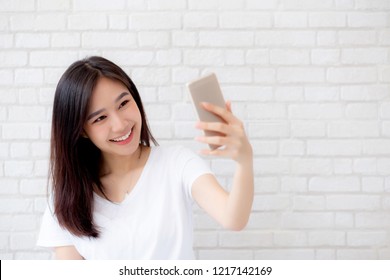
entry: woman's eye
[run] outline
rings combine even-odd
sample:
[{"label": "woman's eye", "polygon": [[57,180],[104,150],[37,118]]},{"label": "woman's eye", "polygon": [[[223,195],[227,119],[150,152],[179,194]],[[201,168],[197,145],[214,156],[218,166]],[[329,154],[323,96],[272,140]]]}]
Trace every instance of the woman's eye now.
[{"label": "woman's eye", "polygon": [[126,105],[129,101],[130,100],[127,100],[123,101],[120,105],[118,109],[120,109]]},{"label": "woman's eye", "polygon": [[105,116],[101,116],[99,117],[96,119],[95,119],[93,123],[96,123],[101,121],[105,119],[107,117]]}]

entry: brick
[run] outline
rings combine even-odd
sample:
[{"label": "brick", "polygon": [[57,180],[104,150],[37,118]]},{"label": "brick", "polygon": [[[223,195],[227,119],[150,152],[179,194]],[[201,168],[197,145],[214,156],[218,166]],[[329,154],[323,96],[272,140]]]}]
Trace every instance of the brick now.
[{"label": "brick", "polygon": [[295,158],[292,160],[291,167],[291,174],[296,175],[316,175],[320,174],[323,175],[327,175],[331,174],[332,170],[332,163],[330,159],[312,158],[303,158],[301,159]]},{"label": "brick", "polygon": [[347,242],[348,246],[355,247],[370,246],[386,246],[388,243],[388,235],[386,231],[371,231],[369,232],[348,232],[347,235]]},{"label": "brick", "polygon": [[362,191],[365,192],[369,192],[380,193],[384,191],[384,179],[380,177],[363,177],[362,180]]},{"label": "brick", "polygon": [[315,49],[311,51],[311,61],[313,65],[335,65],[339,64],[340,60],[340,50],[336,49]]},{"label": "brick", "polygon": [[48,48],[50,45],[50,35],[48,34],[25,33],[24,33],[17,33],[15,37],[15,46],[18,48]]},{"label": "brick", "polygon": [[97,45],[101,47],[118,48],[130,48],[135,46],[137,41],[136,34],[127,32],[126,33],[114,32],[93,32],[89,33],[84,33],[82,36],[82,47],[89,48],[96,48]]},{"label": "brick", "polygon": [[244,65],[245,63],[245,52],[242,50],[226,50],[225,53],[225,61],[226,65]]},{"label": "brick", "polygon": [[346,260],[373,260],[377,259],[377,255],[375,251],[370,250],[366,249],[337,249],[336,256],[337,254],[337,259]]},{"label": "brick", "polygon": [[276,80],[276,69],[270,68],[255,68],[254,75],[254,79],[255,83],[266,84],[274,84]]},{"label": "brick", "polygon": [[319,2],[318,1],[302,0],[283,0],[281,1],[281,5],[284,9],[291,10],[302,10],[300,9],[307,10],[327,10],[333,8],[333,1],[331,0],[327,0]]},{"label": "brick", "polygon": [[327,47],[332,46],[334,46],[338,45],[338,39],[337,32],[332,30],[322,30],[320,29],[317,33],[316,40],[318,45],[322,47],[327,46]]},{"label": "brick", "polygon": [[305,50],[292,50],[276,49],[270,51],[270,64],[273,65],[302,65],[309,64],[310,62],[310,58],[309,51]]},{"label": "brick", "polygon": [[275,27],[280,28],[306,28],[308,25],[308,16],[306,12],[275,12],[274,15],[274,23]]},{"label": "brick", "polygon": [[342,159],[335,159],[334,162],[334,173],[337,175],[344,175],[353,174],[352,161],[351,159],[346,159],[340,158]]},{"label": "brick", "polygon": [[[15,72],[15,80],[18,84],[23,85],[38,85],[42,84],[43,80],[43,73],[42,69],[36,68],[28,68],[24,69],[16,69]],[[0,76],[1,78],[1,74],[0,72]]]},{"label": "brick", "polygon": [[[293,101],[301,101],[303,100],[304,92],[303,88],[298,86],[278,86],[275,90],[275,97],[274,97],[276,101],[286,101],[284,102]],[[255,74],[256,76],[256,71]]]},{"label": "brick", "polygon": [[0,85],[11,85],[13,81],[14,77],[13,71],[11,70],[4,70],[0,69]]},{"label": "brick", "polygon": [[286,249],[277,249],[274,248],[270,249],[266,249],[256,250],[254,259],[280,260],[309,260],[314,259],[315,255],[315,250],[313,249],[300,249],[296,248]]},{"label": "brick", "polygon": [[346,177],[314,177],[309,180],[309,191],[314,192],[326,193],[337,192],[356,192],[360,190],[360,183],[359,178],[355,177]]},{"label": "brick", "polygon": [[218,26],[218,17],[216,13],[200,12],[190,12],[192,13],[188,13],[184,14],[183,20],[183,24],[184,28],[192,28],[196,29],[201,28],[217,28]]},{"label": "brick", "polygon": [[349,13],[348,16],[348,26],[351,27],[358,28],[379,27],[384,27],[388,26],[388,14],[383,12],[356,12],[354,13]]},{"label": "brick", "polygon": [[265,49],[250,49],[246,51],[246,63],[256,65],[268,65],[269,63],[270,58],[269,57],[269,50]]},{"label": "brick", "polygon": [[306,149],[306,145],[303,141],[295,140],[282,140],[280,144],[280,155],[287,156],[299,156],[297,155],[303,156],[305,153]]},{"label": "brick", "polygon": [[18,179],[2,178],[0,178],[0,194],[3,195],[14,195],[18,193]]},{"label": "brick", "polygon": [[363,149],[364,154],[372,156],[381,155],[389,155],[390,153],[390,148],[389,144],[390,140],[384,139],[379,139],[377,140],[367,140],[364,142]]},{"label": "brick", "polygon": [[355,173],[369,175],[375,175],[377,172],[377,160],[374,158],[366,158],[368,159],[362,158],[364,159],[356,159],[354,160],[353,169]]},{"label": "brick", "polygon": [[337,228],[350,229],[354,227],[354,214],[351,213],[339,212],[335,214],[335,227]]},{"label": "brick", "polygon": [[295,30],[289,31],[281,31],[277,30],[273,31],[265,30],[267,31],[260,31],[256,32],[255,37],[255,46],[266,47],[314,47],[316,43],[316,33],[313,31],[299,31]]},{"label": "brick", "polygon": [[9,112],[8,117],[10,121],[30,122],[45,121],[46,119],[46,111],[45,107],[41,106],[12,106],[10,107],[9,108]]},{"label": "brick", "polygon": [[253,46],[254,40],[254,36],[253,32],[245,31],[225,31],[221,32],[211,31],[199,31],[199,45],[205,47],[248,47]]},{"label": "brick", "polygon": [[289,124],[284,121],[274,122],[276,121],[268,121],[261,123],[261,122],[250,124],[249,125],[248,135],[251,137],[258,138],[279,138],[288,137],[290,133],[289,132]]},{"label": "brick", "polygon": [[108,18],[108,26],[109,30],[123,30],[127,29],[128,25],[128,18],[126,14],[124,15],[109,15]]},{"label": "brick", "polygon": [[33,166],[33,162],[31,161],[25,161],[17,160],[19,161],[14,160],[13,161],[9,161],[5,162],[4,171],[5,169],[5,175],[10,177],[29,176],[27,177],[32,176]]},{"label": "brick", "polygon": [[[355,101],[370,101],[381,100],[387,97],[390,88],[385,85],[353,85],[349,86],[341,86],[341,96],[342,100]],[[390,118],[390,114],[387,116],[382,114],[382,117]],[[383,106],[387,106],[386,103],[382,103],[386,105],[380,105]]]},{"label": "brick", "polygon": [[67,17],[63,14],[59,14],[53,13],[55,14],[46,14],[38,15],[35,17],[34,24],[34,30],[45,31],[52,31],[65,30],[66,26]]},{"label": "brick", "polygon": [[217,247],[218,243],[218,234],[215,232],[205,232],[201,231],[203,232],[195,232],[194,237],[194,247],[195,249],[205,247]]},{"label": "brick", "polygon": [[291,193],[302,193],[306,192],[308,188],[307,179],[303,177],[283,177],[281,180],[281,190],[282,192]]},{"label": "brick", "polygon": [[30,148],[31,150],[29,143],[12,143],[10,149],[11,158],[28,158],[30,155]]},{"label": "brick", "polygon": [[232,250],[225,249],[207,250],[203,249],[198,251],[198,257],[199,259],[210,260],[242,260],[253,259],[253,255],[252,250],[248,249],[249,250],[244,250],[230,249]]},{"label": "brick", "polygon": [[273,234],[270,232],[246,231],[244,232],[224,232],[219,235],[219,246],[227,248],[240,248],[240,249],[244,248],[265,247],[271,247],[273,242]]},{"label": "brick", "polygon": [[263,1],[253,0],[247,0],[246,3],[246,7],[251,10],[272,10],[277,8],[279,3],[278,2],[280,1],[276,0]]},{"label": "brick", "polygon": [[271,212],[259,212],[261,213],[253,212],[255,213],[251,213],[247,226],[248,229],[273,229],[279,227],[280,223],[280,215],[279,213]]},{"label": "brick", "polygon": [[68,18],[68,30],[103,30],[107,29],[108,23],[107,16],[103,14],[97,13],[86,13],[84,14],[77,14],[69,15]]},{"label": "brick", "polygon": [[182,27],[181,16],[180,14],[171,12],[167,13],[157,12],[152,12],[145,14],[134,14],[130,15],[129,26],[131,30],[164,30],[179,29]]},{"label": "brick", "polygon": [[326,104],[312,103],[314,104],[290,105],[288,108],[288,114],[291,119],[298,120],[328,120],[326,119],[333,120],[342,118],[344,114],[342,105],[338,103],[324,103]]},{"label": "brick", "polygon": [[274,234],[274,245],[278,247],[303,247],[307,246],[307,235],[305,232],[301,231],[276,231]]},{"label": "brick", "polygon": [[298,211],[318,211],[325,210],[325,198],[321,196],[305,195],[297,195],[293,197],[293,204],[292,209]]},{"label": "brick", "polygon": [[20,198],[16,199],[1,198],[0,201],[0,213],[13,214],[28,213],[30,214],[32,210],[32,201],[28,199],[22,199]]},{"label": "brick", "polygon": [[120,11],[124,9],[126,5],[126,1],[124,0],[113,0],[109,2],[108,2],[104,0],[84,0],[82,1],[76,1],[73,3],[73,7],[72,7],[74,11]]},{"label": "brick", "polygon": [[138,42],[139,46],[144,47],[151,47],[160,48],[169,46],[170,42],[169,34],[167,32],[163,31],[141,31],[137,33],[138,37]]},{"label": "brick", "polygon": [[170,81],[170,69],[164,68],[135,68],[132,73],[132,77],[133,81],[137,81],[136,84],[143,85],[154,86],[167,85]]},{"label": "brick", "polygon": [[328,124],[328,136],[332,138],[358,138],[375,137],[379,137],[379,129],[377,121],[353,121],[355,122],[347,121],[336,121]]},{"label": "brick", "polygon": [[308,140],[307,143],[307,155],[324,156],[351,156],[360,155],[362,151],[362,147],[360,141],[350,140]]},{"label": "brick", "polygon": [[266,159],[256,159],[254,160],[254,164],[259,169],[255,170],[255,175],[263,175],[287,174],[289,171],[289,164],[287,159],[280,159],[268,158],[270,159],[264,158]]},{"label": "brick", "polygon": [[342,46],[366,46],[375,45],[376,43],[376,32],[371,30],[359,30],[349,29],[347,30],[340,30],[338,35],[339,43]]},{"label": "brick", "polygon": [[203,50],[189,50],[184,52],[184,64],[187,65],[195,65],[197,66],[202,65],[206,65],[223,66],[224,64],[224,52],[221,50],[205,49],[201,49]]},{"label": "brick", "polygon": [[265,119],[285,119],[287,114],[286,106],[283,104],[272,103],[270,104],[252,104],[254,105],[249,104],[247,107],[247,112],[249,120],[250,119],[260,120]]},{"label": "brick", "polygon": [[35,1],[33,0],[2,0],[0,3],[0,11],[3,12],[13,12],[30,11],[34,11]]},{"label": "brick", "polygon": [[251,143],[253,150],[254,155],[264,155],[262,156],[269,155],[277,155],[279,150],[278,143],[275,141],[271,141],[273,140],[267,141],[251,140]]},{"label": "brick", "polygon": [[346,27],[347,20],[347,16],[346,13],[342,12],[317,12],[313,13],[310,13],[308,19],[309,23],[309,27],[320,28],[339,28]]},{"label": "brick", "polygon": [[333,214],[324,212],[322,213],[289,213],[283,214],[282,219],[282,224],[284,228],[305,229],[313,229],[330,228],[334,226]]},{"label": "brick", "polygon": [[33,139],[38,139],[39,137],[39,129],[37,125],[19,124],[5,124],[7,125],[3,125],[3,139],[11,140],[15,140],[20,139],[18,140]]},{"label": "brick", "polygon": [[263,195],[256,195],[254,199],[253,205],[252,207],[253,211],[271,211],[284,210],[289,208],[290,206],[290,200],[289,196],[282,194],[284,195],[267,195],[261,194]]},{"label": "brick", "polygon": [[173,31],[172,34],[172,43],[174,46],[183,47],[193,47],[197,45],[198,40],[198,36],[196,32],[191,32],[177,31]]},{"label": "brick", "polygon": [[357,228],[378,229],[382,229],[390,226],[390,214],[387,212],[357,212],[355,218],[355,223]]},{"label": "brick", "polygon": [[327,209],[332,210],[369,210],[371,211],[380,209],[380,196],[376,195],[350,195],[328,195],[326,198],[326,205]]},{"label": "brick", "polygon": [[35,248],[36,244],[36,237],[33,235],[29,233],[16,233],[10,236],[10,249],[15,250],[30,250]]},{"label": "brick", "polygon": [[146,66],[151,64],[154,58],[154,53],[151,51],[126,51],[118,50],[116,51],[105,51],[103,52],[104,56],[113,61],[115,61],[123,67],[124,66],[128,66],[131,68],[138,66]]},{"label": "brick", "polygon": [[377,72],[375,68],[371,67],[342,67],[340,68],[329,68],[327,71],[327,80],[331,83],[346,84],[350,84],[371,83],[376,82],[377,78]]},{"label": "brick", "polygon": [[247,12],[224,12],[220,13],[219,18],[219,26],[222,28],[230,29],[228,28],[239,29],[262,28],[270,28],[272,25],[272,14],[268,13],[260,12],[251,12],[245,11]]},{"label": "brick", "polygon": [[283,84],[284,83],[320,83],[325,81],[325,70],[321,68],[314,68],[306,67],[308,68],[298,67],[290,67],[288,68],[284,67],[280,67],[277,72],[277,81]]},{"label": "brick", "polygon": [[40,11],[65,11],[69,9],[70,7],[70,1],[68,0],[38,0],[37,5],[37,10]]},{"label": "brick", "polygon": [[345,232],[339,231],[314,231],[308,233],[308,240],[309,246],[317,246],[315,247],[324,246],[344,246],[346,243],[346,236]]},{"label": "brick", "polygon": [[20,191],[22,195],[27,195],[27,196],[31,195],[36,196],[41,195],[45,195],[47,192],[47,185],[48,183],[46,179],[22,179],[20,183]]},{"label": "brick", "polygon": [[388,49],[384,48],[371,48],[365,47],[367,48],[343,49],[341,52],[341,62],[345,64],[356,64],[360,65],[369,64],[385,64],[388,60]]},{"label": "brick", "polygon": [[[71,33],[55,33],[51,34],[51,39],[50,43],[52,47],[65,48],[63,47],[73,48],[80,47],[81,45],[81,37],[79,33],[73,32]],[[49,65],[52,66],[54,65]]]},{"label": "brick", "polygon": [[186,4],[187,1],[183,0],[176,0],[168,1],[150,0],[152,1],[148,1],[148,8],[152,10],[169,10],[167,11],[176,10],[183,10],[185,9],[187,5]]}]

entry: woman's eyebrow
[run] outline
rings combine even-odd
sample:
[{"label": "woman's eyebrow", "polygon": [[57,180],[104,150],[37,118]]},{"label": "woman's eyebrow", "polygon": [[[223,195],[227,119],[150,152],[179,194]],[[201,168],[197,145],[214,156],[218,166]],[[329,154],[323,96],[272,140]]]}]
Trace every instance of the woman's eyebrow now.
[{"label": "woman's eyebrow", "polygon": [[[104,111],[105,110],[104,108],[99,110],[98,110],[94,112],[89,115],[88,114],[87,121],[94,117],[94,116],[98,115]],[[116,103],[121,100],[124,96],[129,95],[131,94],[128,92],[123,92],[115,99],[115,103]]]}]

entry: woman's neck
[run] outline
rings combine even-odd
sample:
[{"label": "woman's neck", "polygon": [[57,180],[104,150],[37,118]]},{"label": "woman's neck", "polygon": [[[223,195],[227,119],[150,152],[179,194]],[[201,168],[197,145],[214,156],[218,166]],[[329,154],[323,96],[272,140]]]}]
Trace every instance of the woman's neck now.
[{"label": "woman's neck", "polygon": [[136,151],[131,155],[126,156],[110,155],[102,155],[101,173],[101,177],[109,175],[122,175],[127,174],[138,167],[141,162],[141,159],[143,155],[143,150],[146,148],[141,145],[140,144]]}]

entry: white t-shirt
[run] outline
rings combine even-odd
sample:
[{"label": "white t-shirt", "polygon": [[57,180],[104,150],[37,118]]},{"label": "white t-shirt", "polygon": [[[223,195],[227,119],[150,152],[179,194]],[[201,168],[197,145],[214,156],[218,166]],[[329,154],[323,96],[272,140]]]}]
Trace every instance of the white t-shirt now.
[{"label": "white t-shirt", "polygon": [[98,238],[78,237],[59,226],[58,222],[53,212],[53,206],[48,206],[45,212],[42,223],[37,245],[45,247],[52,247],[73,245],[85,259],[193,259],[193,235],[191,187],[196,178],[204,174],[211,173],[210,169],[201,158],[191,151],[183,147],[159,147],[152,147],[151,152],[141,175],[136,185],[121,203],[113,203],[95,194],[93,220],[100,230],[101,234]]}]

